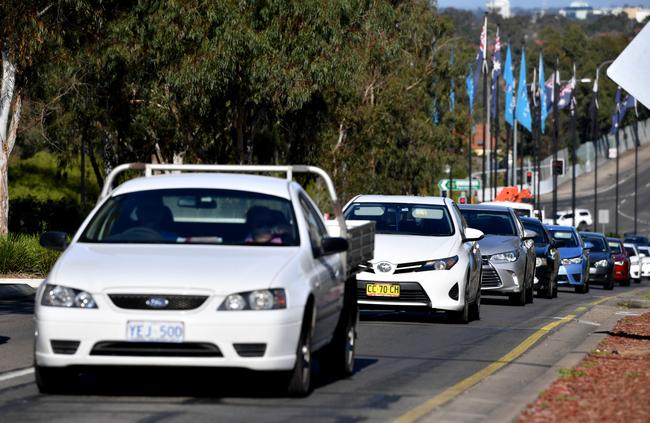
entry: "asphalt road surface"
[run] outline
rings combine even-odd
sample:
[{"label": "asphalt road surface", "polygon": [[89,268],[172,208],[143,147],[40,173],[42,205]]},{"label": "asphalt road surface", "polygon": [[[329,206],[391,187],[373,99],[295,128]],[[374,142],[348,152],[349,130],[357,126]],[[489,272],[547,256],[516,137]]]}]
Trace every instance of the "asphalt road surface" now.
[{"label": "asphalt road surface", "polygon": [[[183,422],[209,421],[262,422],[374,422],[393,421],[442,391],[492,363],[517,346],[533,332],[564,315],[587,309],[590,302],[637,287],[635,283],[632,288],[616,287],[614,293],[593,286],[589,294],[576,294],[571,290],[560,290],[559,298],[551,300],[536,298],[534,303],[523,307],[511,306],[501,297],[484,298],[481,320],[465,325],[449,323],[443,313],[433,315],[411,312],[362,312],[355,375],[347,380],[334,380],[317,374],[315,391],[305,399],[286,398],[273,384],[274,378],[242,371],[228,372],[203,369],[114,369],[84,376],[78,393],[68,395],[39,395],[31,372],[33,332],[31,299],[0,301],[0,421],[4,421]],[[585,325],[583,332],[585,337],[595,328]],[[579,345],[584,338],[576,337],[574,345]],[[511,406],[504,398],[504,406]]]},{"label": "asphalt road surface", "polygon": [[[597,231],[615,232],[615,212],[618,212],[619,235],[628,232],[634,232],[634,200],[635,196],[634,177],[634,150],[623,153],[619,158],[619,201],[616,205],[616,159],[607,160],[599,159],[598,186],[598,209],[609,209],[609,224],[598,224]],[[637,197],[637,231],[646,235],[650,234],[650,144],[639,147],[636,199]],[[576,208],[585,208],[590,210],[594,217],[594,174],[590,173],[576,178]],[[571,183],[567,182],[558,188],[558,210],[571,209]],[[542,197],[542,204],[549,219],[552,215],[552,194],[547,194]],[[566,171],[571,172],[570,165]]]}]

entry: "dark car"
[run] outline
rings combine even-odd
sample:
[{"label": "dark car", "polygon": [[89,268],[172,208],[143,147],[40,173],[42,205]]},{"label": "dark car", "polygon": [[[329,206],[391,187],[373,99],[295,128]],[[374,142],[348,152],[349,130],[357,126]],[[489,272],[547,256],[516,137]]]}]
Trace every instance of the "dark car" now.
[{"label": "dark car", "polygon": [[630,243],[634,244],[638,246],[646,246],[650,245],[650,243],[648,237],[641,235],[633,233],[625,233],[624,236],[624,243]]},{"label": "dark car", "polygon": [[607,239],[603,234],[594,232],[580,232],[581,237],[585,243],[591,243],[589,258],[589,281],[593,284],[602,284],[605,290],[610,290],[614,288],[614,280],[613,276],[614,270],[614,260]]},{"label": "dark car", "polygon": [[555,241],[538,219],[523,217],[519,217],[526,230],[534,231],[537,235],[534,239],[536,258],[535,287],[538,296],[544,296],[547,298],[553,298],[557,296],[558,280],[558,274],[560,263],[560,257],[559,252],[555,246]]}]

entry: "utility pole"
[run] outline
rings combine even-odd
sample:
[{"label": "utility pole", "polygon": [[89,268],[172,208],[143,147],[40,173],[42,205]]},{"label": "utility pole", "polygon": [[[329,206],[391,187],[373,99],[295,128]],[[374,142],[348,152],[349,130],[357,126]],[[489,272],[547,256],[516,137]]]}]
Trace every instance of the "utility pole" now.
[{"label": "utility pole", "polygon": [[557,193],[558,175],[555,167],[558,157],[559,118],[558,107],[559,88],[558,71],[558,62],[556,58],[556,62],[554,67],[553,86],[553,134],[552,138],[553,160],[552,172],[553,178],[553,193],[552,202],[553,224],[557,224]]},{"label": "utility pole", "polygon": [[616,106],[616,118],[615,133],[616,155],[616,166],[615,189],[615,202],[614,206],[615,222],[615,233],[618,237],[619,229],[618,208],[619,204],[619,140],[620,108],[620,100],[621,90],[618,86]]},{"label": "utility pole", "polygon": [[576,141],[576,107],[575,92],[576,86],[575,63],[573,69],[572,87],[570,99],[570,111],[571,119],[570,123],[571,139],[571,149],[572,171],[572,226],[576,227],[576,148],[577,150]]}]

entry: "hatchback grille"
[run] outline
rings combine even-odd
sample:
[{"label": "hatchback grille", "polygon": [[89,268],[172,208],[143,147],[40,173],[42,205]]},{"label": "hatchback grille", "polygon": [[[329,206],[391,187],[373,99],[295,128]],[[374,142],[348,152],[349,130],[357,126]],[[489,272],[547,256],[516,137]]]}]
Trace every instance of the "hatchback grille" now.
[{"label": "hatchback grille", "polygon": [[568,282],[568,278],[567,275],[558,275],[558,281],[561,282]]},{"label": "hatchback grille", "polygon": [[489,256],[482,256],[482,265],[486,266],[487,265],[489,264]]},{"label": "hatchback grille", "polygon": [[51,340],[50,342],[53,351],[57,354],[65,354],[70,355],[75,354],[80,344],[80,341],[60,340]]},{"label": "hatchback grille", "polygon": [[400,285],[400,297],[384,297],[368,296],[366,293],[366,285],[370,283],[374,283],[376,282],[361,281],[357,281],[358,292],[358,299],[361,300],[380,301],[403,302],[412,302],[429,303],[430,299],[419,283],[415,282],[401,282],[397,283],[387,282],[377,282],[375,283],[396,284]]},{"label": "hatchback grille", "polygon": [[138,356],[161,357],[221,357],[223,356],[220,350],[216,345],[208,343],[170,343],[148,342],[139,342],[105,341],[103,342],[98,342],[93,348],[90,355],[101,356]]},{"label": "hatchback grille", "polygon": [[481,284],[483,288],[491,288],[498,287],[502,285],[500,278],[497,272],[493,267],[489,266],[484,266],[482,270]]},{"label": "hatchback grille", "polygon": [[[421,271],[422,266],[428,262],[433,260],[425,260],[427,261],[410,262],[397,264],[393,274],[398,274],[414,272]],[[359,270],[363,272],[376,273],[373,266],[370,262],[366,262],[359,265]]]},{"label": "hatchback grille", "polygon": [[117,307],[125,309],[163,310],[190,310],[198,308],[207,300],[208,296],[176,295],[154,294],[109,294],[109,298]]}]

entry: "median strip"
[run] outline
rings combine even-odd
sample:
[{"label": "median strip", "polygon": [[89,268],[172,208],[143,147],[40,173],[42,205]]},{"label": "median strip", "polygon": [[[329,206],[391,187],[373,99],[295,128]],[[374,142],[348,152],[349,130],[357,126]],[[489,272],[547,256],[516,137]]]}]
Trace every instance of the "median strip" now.
[{"label": "median strip", "polygon": [[32,374],[34,373],[34,369],[35,368],[32,367],[28,368],[9,372],[1,374],[0,375],[0,382],[27,375]]}]

